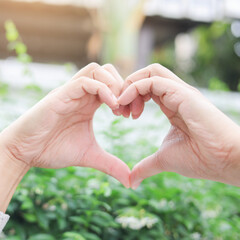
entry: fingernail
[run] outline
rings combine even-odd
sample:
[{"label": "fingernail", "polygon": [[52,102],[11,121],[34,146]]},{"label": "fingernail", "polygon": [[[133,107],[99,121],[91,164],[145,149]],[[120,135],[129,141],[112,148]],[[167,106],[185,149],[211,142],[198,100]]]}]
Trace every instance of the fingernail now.
[{"label": "fingernail", "polygon": [[121,114],[120,110],[119,109],[119,108],[115,110],[114,114],[118,116],[122,115]]},{"label": "fingernail", "polygon": [[139,117],[136,115],[132,115],[132,119],[135,120]]}]

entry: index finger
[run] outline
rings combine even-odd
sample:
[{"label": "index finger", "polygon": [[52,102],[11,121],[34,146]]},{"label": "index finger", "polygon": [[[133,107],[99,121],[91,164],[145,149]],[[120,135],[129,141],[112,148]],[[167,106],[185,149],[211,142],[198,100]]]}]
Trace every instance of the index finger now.
[{"label": "index finger", "polygon": [[118,83],[121,87],[121,91],[122,89],[122,85],[123,87],[124,82],[121,76],[115,67],[111,64],[106,64],[101,67],[103,68],[107,71],[116,79]]},{"label": "index finger", "polygon": [[179,83],[186,84],[183,80],[182,80],[176,75],[168,69],[160,64],[155,63],[153,64],[152,64],[147,67],[137,71],[129,76],[125,81],[123,89],[124,90],[130,85],[135,82],[140,80],[150,78],[155,76],[159,76],[159,77],[171,79]]},{"label": "index finger", "polygon": [[92,62],[94,63],[91,63],[86,66],[78,71],[72,78],[72,80],[75,80],[79,78],[79,77],[83,77],[84,75],[84,77],[93,78],[93,71],[97,69],[98,68],[100,68],[100,65],[96,63]]},{"label": "index finger", "polygon": [[187,88],[185,88],[180,84],[170,79],[168,79],[160,77],[150,77],[152,78],[140,80],[130,85],[122,94],[118,99],[118,103],[125,106],[133,102],[139,95],[143,95],[152,94],[159,98],[159,101],[170,110],[177,113],[179,105],[187,98]]},{"label": "index finger", "polygon": [[[186,83],[168,69],[165,67],[159,64],[155,63],[156,64],[152,64],[147,67],[137,71],[129,76],[126,80],[123,86],[123,91],[132,84],[140,80],[150,78],[156,76],[164,78],[168,78],[180,83],[186,84]],[[132,114],[134,118],[138,118],[141,114],[143,112],[145,99],[149,101],[149,97],[143,98],[139,96],[139,97],[134,100],[130,105],[132,107],[130,107]]]}]

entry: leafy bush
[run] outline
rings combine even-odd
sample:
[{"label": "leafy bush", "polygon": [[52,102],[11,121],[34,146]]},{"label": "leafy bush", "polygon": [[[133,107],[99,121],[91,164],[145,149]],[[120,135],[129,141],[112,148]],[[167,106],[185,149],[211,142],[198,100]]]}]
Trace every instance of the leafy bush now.
[{"label": "leafy bush", "polygon": [[[71,167],[66,169],[55,170],[34,168],[29,171],[18,188],[8,209],[11,219],[5,230],[7,240],[18,240],[22,239],[35,240],[69,239],[84,240],[96,240],[105,239],[117,240],[124,239],[128,240],[137,239],[141,240],[152,239],[239,239],[240,213],[239,205],[240,193],[237,188],[219,183],[201,180],[195,180],[182,177],[173,173],[163,173],[144,181],[138,190],[126,189],[113,179],[95,170]],[[127,162],[131,160],[131,164],[135,164],[139,159],[155,151],[157,147],[143,137],[136,143],[131,144],[119,140],[128,138],[130,132],[128,128],[123,126],[123,119],[113,121],[110,127],[106,131],[105,137],[111,144],[108,150],[117,155]],[[151,131],[157,131],[153,127]]]}]

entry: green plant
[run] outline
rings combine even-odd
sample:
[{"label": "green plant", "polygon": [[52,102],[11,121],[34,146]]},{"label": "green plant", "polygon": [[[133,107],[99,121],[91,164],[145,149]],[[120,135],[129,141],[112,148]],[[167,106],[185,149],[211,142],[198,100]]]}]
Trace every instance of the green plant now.
[{"label": "green plant", "polygon": [[26,85],[24,89],[28,91],[31,91],[37,93],[42,94],[42,90],[38,85],[34,83],[34,80],[33,75],[29,67],[29,63],[33,62],[31,57],[27,52],[27,46],[24,44],[22,39],[13,21],[9,20],[5,22],[5,24],[6,38],[8,42],[8,48],[10,51],[14,51],[17,57],[18,61],[24,65],[23,75],[30,77],[32,83]]},{"label": "green plant", "polygon": [[14,51],[15,51],[16,54],[19,61],[25,64],[32,62],[32,58],[28,55],[26,46],[23,42],[19,33],[13,21],[9,20],[5,22],[6,38],[7,39],[9,43],[8,46],[9,50]]},{"label": "green plant", "polygon": [[[11,219],[6,228],[7,240],[15,239],[22,240],[54,239],[119,240],[124,239],[129,240],[138,239],[142,240],[149,239],[228,239],[233,240],[239,238],[240,211],[239,206],[240,193],[237,188],[219,183],[201,180],[188,179],[172,173],[163,173],[144,181],[136,191],[124,188],[114,179],[94,170],[71,167],[71,168],[55,170],[49,169],[31,169],[18,188],[8,209]],[[141,158],[145,156],[147,147],[151,153],[157,148],[143,136],[141,141],[139,140],[137,144],[124,141],[134,129],[130,129],[124,125],[124,120],[114,120],[104,134],[107,141],[114,141],[108,150],[122,157],[123,156],[134,164]],[[157,131],[153,127],[151,131]],[[131,150],[132,155],[128,156]]]},{"label": "green plant", "polygon": [[209,82],[209,87],[208,85],[209,90],[213,90],[214,92],[214,90],[229,91],[229,89],[228,85],[224,82],[215,77],[214,77],[210,79]]}]

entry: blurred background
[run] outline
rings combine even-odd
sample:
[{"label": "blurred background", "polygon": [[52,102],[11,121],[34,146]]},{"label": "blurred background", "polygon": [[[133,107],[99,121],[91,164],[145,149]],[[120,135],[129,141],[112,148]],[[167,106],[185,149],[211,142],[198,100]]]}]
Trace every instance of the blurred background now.
[{"label": "blurred background", "polygon": [[[162,64],[172,70],[185,81],[196,87],[219,108],[240,125],[240,0],[57,0],[0,0],[0,130],[7,126],[54,88],[69,80],[74,73],[92,61],[102,64],[113,63],[124,78],[136,70],[156,62]],[[0,239],[17,240],[51,240],[55,239],[100,240],[191,239],[195,240],[206,239],[240,239],[240,193],[239,188],[203,180],[188,179],[173,173],[163,173],[144,181],[136,191],[126,189],[110,177],[91,169],[71,168],[57,170],[44,170],[35,168],[30,170],[16,192],[8,209],[11,219]],[[169,123],[157,106],[149,101],[141,118],[136,121],[114,117],[107,107],[103,106],[98,110],[94,119],[94,126],[97,140],[103,148],[119,157],[132,167],[141,159],[157,150],[169,128]]]}]

